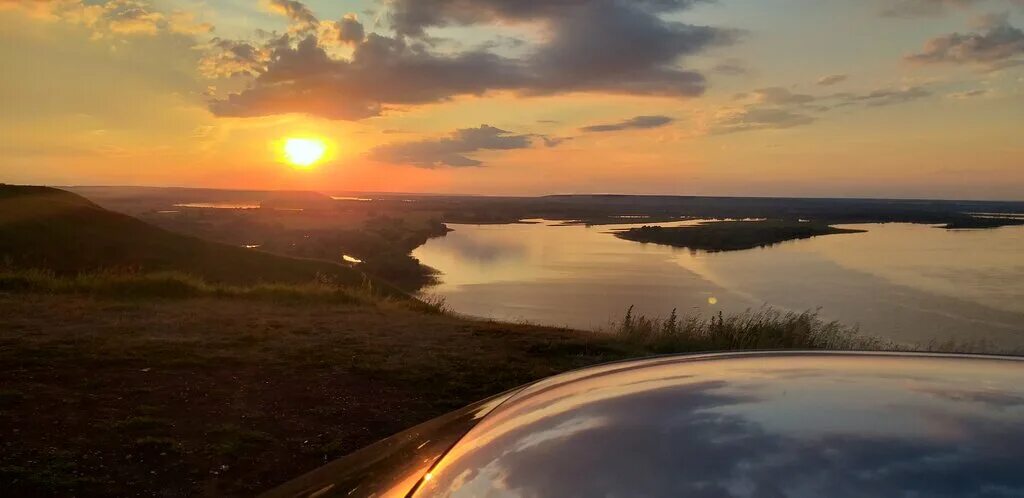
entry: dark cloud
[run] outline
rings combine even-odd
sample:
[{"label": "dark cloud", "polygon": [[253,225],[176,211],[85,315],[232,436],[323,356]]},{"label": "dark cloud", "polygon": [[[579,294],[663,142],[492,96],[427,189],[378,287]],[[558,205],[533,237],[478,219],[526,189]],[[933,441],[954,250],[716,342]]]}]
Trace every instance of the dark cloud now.
[{"label": "dark cloud", "polygon": [[350,14],[343,17],[341,20],[326,24],[331,31],[329,33],[335,36],[336,40],[344,44],[358,44],[364,41],[366,37],[365,31],[363,26],[354,15]]},{"label": "dark cloud", "polygon": [[647,129],[665,126],[673,122],[673,118],[666,116],[638,116],[626,120],[614,123],[594,125],[583,127],[580,130],[584,132],[608,132],[635,129]]},{"label": "dark cloud", "polygon": [[683,10],[708,0],[505,0],[396,0],[392,4],[389,16],[392,25],[398,34],[409,36],[424,36],[427,28],[454,25],[467,25],[503,21],[523,22],[536,21],[547,21],[570,17],[585,9],[609,7],[613,4],[627,5],[648,12],[659,13]]},{"label": "dark cloud", "polygon": [[838,84],[847,81],[849,78],[849,76],[845,74],[834,74],[821,77],[817,81],[818,86],[830,86]]},{"label": "dark cloud", "polygon": [[401,142],[379,146],[371,151],[370,158],[388,163],[405,164],[419,167],[430,168],[442,166],[463,167],[481,166],[483,162],[466,156],[467,154],[483,150],[509,150],[530,148],[538,138],[547,146],[557,145],[561,140],[539,135],[517,134],[484,124],[477,128],[468,128],[456,130],[449,137],[409,142]]},{"label": "dark cloud", "polygon": [[214,38],[210,43],[199,63],[199,69],[202,74],[210,78],[241,76],[239,75],[256,76],[264,71],[269,60],[269,52],[263,48],[244,41]]},{"label": "dark cloud", "polygon": [[680,97],[690,97],[702,94],[705,89],[705,79],[701,74],[677,67],[678,59],[715,44],[730,41],[731,33],[712,28],[665,21],[644,6],[676,4],[672,2],[601,2],[581,2],[557,16],[548,18],[552,37],[525,58],[532,77],[530,86],[521,89],[525,93],[556,93],[570,91],[586,91]]},{"label": "dark cloud", "polygon": [[[496,90],[510,90],[526,95],[590,92],[678,97],[699,96],[705,91],[705,77],[699,73],[679,67],[681,58],[713,45],[730,42],[734,35],[730,31],[664,20],[659,14],[686,9],[697,0],[568,0],[515,2],[452,0],[398,1],[392,4],[391,18],[397,36],[367,35],[355,17],[347,17],[334,26],[337,38],[354,46],[352,59],[336,59],[322,48],[321,41],[309,31],[294,33],[272,48],[270,61],[248,89],[210,105],[217,115],[250,116],[294,112],[309,113],[333,119],[359,119],[379,114],[387,107],[443,101],[457,95],[477,95]],[[461,51],[436,52],[424,34],[426,27],[524,20],[542,21],[551,35],[541,44],[529,47],[522,58],[505,57],[490,51],[487,45]],[[277,0],[273,5],[300,26],[317,22],[307,8],[292,0]]]},{"label": "dark cloud", "polygon": [[1024,32],[1010,24],[1006,15],[1000,16],[986,16],[980,19],[979,25],[981,32],[964,34],[954,33],[937,37],[927,41],[921,52],[905,56],[907,61],[920,64],[934,64],[938,63],[955,64],[977,64],[995,68],[1024,62]]},{"label": "dark cloud", "polygon": [[410,46],[404,40],[372,34],[357,45],[352,60],[337,60],[330,57],[311,35],[295,46],[285,45],[275,49],[266,70],[258,76],[248,90],[211,103],[211,110],[219,116],[254,116],[299,112],[334,119],[356,120],[379,115],[384,104],[398,105],[437,102],[458,94],[481,94],[489,90],[523,83],[523,76],[517,66],[493,54],[485,52],[465,52],[450,56],[429,54],[419,46]]}]

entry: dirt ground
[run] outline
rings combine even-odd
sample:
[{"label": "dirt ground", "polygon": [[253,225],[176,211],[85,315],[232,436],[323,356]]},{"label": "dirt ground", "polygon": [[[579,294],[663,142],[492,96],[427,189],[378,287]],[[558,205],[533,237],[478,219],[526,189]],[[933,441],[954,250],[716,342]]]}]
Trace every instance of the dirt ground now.
[{"label": "dirt ground", "polygon": [[183,496],[248,496],[278,484],[376,440],[456,408],[538,378],[574,368],[640,354],[607,337],[557,329],[466,320],[446,315],[417,313],[400,307],[321,304],[279,304],[241,299],[139,300],[0,293],[0,487],[10,496]]}]

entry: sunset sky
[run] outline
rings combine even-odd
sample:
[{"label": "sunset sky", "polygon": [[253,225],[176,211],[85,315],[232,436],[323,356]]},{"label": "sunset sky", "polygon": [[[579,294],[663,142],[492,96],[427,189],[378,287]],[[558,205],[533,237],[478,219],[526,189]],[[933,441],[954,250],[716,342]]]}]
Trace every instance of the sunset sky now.
[{"label": "sunset sky", "polygon": [[[615,193],[1024,199],[1024,0],[237,0],[200,1],[178,0],[0,0],[0,155],[0,182],[59,185],[134,185],[499,194]],[[325,158],[307,168],[288,164],[283,147],[288,138],[312,139],[327,146]]]}]

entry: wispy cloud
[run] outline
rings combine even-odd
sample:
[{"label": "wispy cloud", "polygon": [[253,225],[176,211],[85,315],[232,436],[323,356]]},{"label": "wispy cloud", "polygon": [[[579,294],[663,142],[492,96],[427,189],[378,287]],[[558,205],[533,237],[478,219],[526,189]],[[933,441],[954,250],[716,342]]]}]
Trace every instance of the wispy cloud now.
[{"label": "wispy cloud", "polygon": [[482,166],[484,162],[467,156],[477,151],[526,149],[532,147],[538,142],[550,147],[560,144],[561,140],[543,135],[525,134],[517,134],[485,124],[475,128],[459,129],[444,137],[414,141],[400,142],[378,146],[370,152],[370,157],[375,160],[396,164],[403,164],[427,168],[446,166],[455,167],[471,167]]},{"label": "wispy cloud", "polygon": [[1008,16],[1004,14],[984,16],[977,19],[975,24],[980,31],[965,34],[955,33],[939,36],[928,40],[921,51],[904,57],[908,62],[919,64],[971,64],[993,69],[1024,63],[1024,31],[1011,25]]},{"label": "wispy cloud", "polygon": [[849,79],[849,75],[845,74],[833,74],[831,75],[823,76],[816,81],[817,85],[822,86],[832,86],[846,81]]},{"label": "wispy cloud", "polygon": [[763,88],[736,95],[734,99],[743,102],[739,106],[721,109],[714,115],[707,127],[710,134],[722,134],[749,131],[792,128],[811,124],[819,120],[821,116],[836,109],[857,106],[868,108],[894,105],[909,102],[931,96],[933,92],[922,86],[910,86],[906,87],[884,87],[861,93],[836,93],[825,95],[818,95],[794,92],[784,87],[773,87]]},{"label": "wispy cloud", "polygon": [[579,129],[584,132],[608,132],[637,129],[646,129],[662,127],[670,124],[675,120],[667,116],[653,115],[655,116],[639,116],[618,122],[614,123],[601,124],[586,126]]}]

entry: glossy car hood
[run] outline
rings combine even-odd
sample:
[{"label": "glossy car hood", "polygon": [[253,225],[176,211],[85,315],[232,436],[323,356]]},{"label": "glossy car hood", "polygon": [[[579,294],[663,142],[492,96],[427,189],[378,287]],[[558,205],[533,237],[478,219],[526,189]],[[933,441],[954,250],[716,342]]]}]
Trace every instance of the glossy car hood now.
[{"label": "glossy car hood", "polygon": [[666,357],[615,363],[556,376],[482,402],[414,428],[323,467],[270,492],[265,496],[490,497],[972,497],[1024,497],[1024,359],[986,356],[816,352],[812,353],[734,353]]},{"label": "glossy car hood", "polygon": [[1024,496],[1024,360],[998,357],[886,354],[805,353],[762,353],[691,356],[619,363],[558,376],[525,388],[483,418],[424,476],[413,495],[417,497],[670,497],[693,496],[784,497],[997,497]]}]

